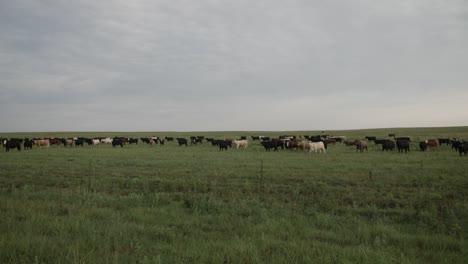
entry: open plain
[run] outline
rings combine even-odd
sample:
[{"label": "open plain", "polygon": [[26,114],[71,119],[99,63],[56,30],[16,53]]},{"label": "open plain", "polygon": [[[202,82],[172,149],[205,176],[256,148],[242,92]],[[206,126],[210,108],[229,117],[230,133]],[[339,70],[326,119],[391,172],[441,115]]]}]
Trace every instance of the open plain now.
[{"label": "open plain", "polygon": [[433,138],[444,137],[468,139],[468,127],[448,127],[444,128],[414,128],[332,131],[325,134],[344,136],[351,140],[372,136],[387,138],[389,133],[412,137],[411,152],[385,151],[369,141],[369,151],[361,153],[342,143],[328,146],[327,154],[285,149],[268,152],[256,141],[251,140],[252,135],[278,136],[283,135],[318,135],[323,131],[262,132],[108,132],[4,133],[0,137],[77,137],[118,136],[131,137],[170,136],[187,138],[200,135],[215,138],[247,136],[249,147],[222,151],[205,141],[195,146],[179,146],[174,142],[151,146],[142,142],[122,147],[107,145],[76,147],[54,146],[24,150],[0,150],[0,263],[465,263],[468,258],[468,157],[462,157],[448,145],[442,145],[420,153],[417,142]]}]

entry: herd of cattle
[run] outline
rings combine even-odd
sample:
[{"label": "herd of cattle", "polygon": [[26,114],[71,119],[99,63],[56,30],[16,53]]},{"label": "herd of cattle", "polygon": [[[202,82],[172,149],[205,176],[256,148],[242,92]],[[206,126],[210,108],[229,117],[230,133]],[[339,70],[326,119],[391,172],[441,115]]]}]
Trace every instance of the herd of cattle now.
[{"label": "herd of cattle", "polygon": [[[85,144],[95,146],[102,144],[110,144],[114,147],[118,146],[122,147],[127,144],[136,144],[140,141],[151,146],[158,144],[163,145],[167,142],[174,142],[175,139],[179,146],[195,145],[207,142],[213,146],[218,147],[220,151],[235,147],[238,149],[239,147],[248,148],[249,142],[246,136],[242,136],[238,139],[230,138],[219,139],[209,138],[202,136],[191,136],[190,139],[185,138],[163,137],[150,137],[138,138],[116,137],[112,138],[106,137],[84,138],[85,137],[65,138],[5,138],[1,139],[1,143],[6,150],[16,149],[20,152],[22,145],[25,150],[35,147],[48,147],[52,145],[62,145],[66,147],[83,147]],[[334,145],[341,142],[347,146],[352,146],[356,148],[356,152],[361,152],[368,151],[368,147],[371,142],[376,145],[381,145],[383,151],[392,151],[396,148],[401,153],[410,151],[411,141],[411,137],[397,137],[393,134],[388,135],[394,139],[379,139],[374,136],[367,136],[362,140],[348,141],[345,136],[332,136],[326,135],[310,136],[306,135],[297,137],[295,136],[284,135],[275,138],[266,136],[251,136],[251,141],[259,141],[262,147],[267,151],[278,151],[278,149],[287,149],[302,150],[312,152],[326,153],[329,145]],[[449,145],[462,156],[467,156],[468,150],[468,142],[458,138],[438,138],[418,142],[419,150],[424,152],[429,148],[433,148],[444,144]]]}]

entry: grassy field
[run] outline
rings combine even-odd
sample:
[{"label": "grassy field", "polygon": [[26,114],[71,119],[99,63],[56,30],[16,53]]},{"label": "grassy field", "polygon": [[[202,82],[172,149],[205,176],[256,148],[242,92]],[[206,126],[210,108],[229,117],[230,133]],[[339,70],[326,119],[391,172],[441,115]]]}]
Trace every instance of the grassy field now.
[{"label": "grassy field", "polygon": [[[269,153],[264,151],[258,142],[252,142],[246,150],[231,149],[222,152],[206,143],[196,146],[180,147],[170,142],[163,146],[152,147],[142,143],[115,148],[107,145],[66,148],[61,146],[23,151],[0,152],[0,263],[466,263],[468,259],[468,157],[461,157],[446,145],[421,153],[414,144],[410,153],[383,152],[372,144],[368,153],[356,153],[354,148],[339,144],[329,147],[327,155],[285,150]],[[137,137],[159,135],[188,137],[194,135],[219,138],[246,135],[316,135],[323,131],[296,131],[292,132],[265,132],[117,133],[113,132],[73,133],[3,133],[0,137],[126,136]],[[468,137],[468,127],[422,128],[329,131],[324,133],[357,138],[368,136],[384,137],[389,133],[412,137],[414,141],[437,137]]]}]

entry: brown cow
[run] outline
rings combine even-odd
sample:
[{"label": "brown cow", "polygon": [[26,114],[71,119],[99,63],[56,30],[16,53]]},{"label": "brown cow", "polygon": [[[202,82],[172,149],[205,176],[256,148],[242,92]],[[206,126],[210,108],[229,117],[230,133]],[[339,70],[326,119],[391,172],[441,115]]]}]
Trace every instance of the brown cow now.
[{"label": "brown cow", "polygon": [[40,147],[43,146],[48,147],[50,146],[50,142],[49,139],[34,139],[33,142],[33,144]]},{"label": "brown cow", "polygon": [[364,149],[367,151],[368,151],[368,145],[366,141],[360,141],[356,140],[355,142],[356,148],[356,152],[359,151],[362,153]]},{"label": "brown cow", "polygon": [[437,147],[438,145],[437,140],[435,139],[430,139],[426,140],[426,142],[427,146],[432,147]]}]

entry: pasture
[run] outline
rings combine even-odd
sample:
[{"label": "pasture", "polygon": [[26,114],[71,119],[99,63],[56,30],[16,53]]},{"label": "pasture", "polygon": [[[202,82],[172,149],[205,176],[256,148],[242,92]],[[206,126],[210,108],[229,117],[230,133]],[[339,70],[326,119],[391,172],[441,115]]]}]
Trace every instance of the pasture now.
[{"label": "pasture", "polygon": [[368,152],[356,153],[355,147],[348,147],[341,143],[329,146],[326,155],[293,150],[281,150],[277,152],[265,152],[258,141],[252,141],[250,135],[316,135],[322,131],[264,132],[166,132],[116,133],[112,132],[86,133],[30,133],[0,134],[0,137],[22,137],[115,136],[142,137],[151,135],[182,137],[202,135],[216,138],[248,136],[249,147],[222,151],[205,142],[196,146],[179,147],[175,141],[152,147],[143,143],[114,148],[110,145],[75,147],[54,146],[29,150],[0,150],[0,263],[466,263],[468,231],[468,157],[462,157],[449,146],[444,145],[419,153],[417,141],[436,137],[460,137],[468,140],[468,127],[442,128],[382,129],[325,132],[329,134],[346,136],[351,139],[361,139],[368,135],[384,137],[389,133],[412,137],[411,153],[385,152],[370,142]]}]

